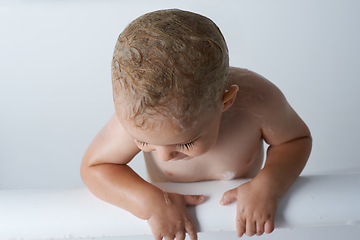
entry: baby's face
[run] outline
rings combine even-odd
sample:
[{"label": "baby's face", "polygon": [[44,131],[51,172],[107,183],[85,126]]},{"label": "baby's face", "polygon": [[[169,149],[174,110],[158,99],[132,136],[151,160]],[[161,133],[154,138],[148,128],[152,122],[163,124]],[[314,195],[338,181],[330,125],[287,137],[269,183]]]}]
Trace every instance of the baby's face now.
[{"label": "baby's face", "polygon": [[193,124],[193,128],[185,129],[181,127],[173,121],[163,118],[155,120],[152,128],[142,129],[135,127],[132,123],[127,120],[120,120],[122,124],[138,146],[142,151],[149,152],[155,151],[161,161],[178,160],[188,160],[193,157],[201,155],[209,151],[213,147],[216,142],[218,137],[221,114],[221,111],[211,111],[204,114],[198,119],[195,118],[197,122]]}]

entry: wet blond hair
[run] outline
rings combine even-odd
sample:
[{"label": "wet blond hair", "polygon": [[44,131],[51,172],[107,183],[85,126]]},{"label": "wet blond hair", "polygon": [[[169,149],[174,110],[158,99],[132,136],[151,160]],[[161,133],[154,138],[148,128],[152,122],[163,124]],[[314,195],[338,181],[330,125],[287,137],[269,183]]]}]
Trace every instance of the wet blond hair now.
[{"label": "wet blond hair", "polygon": [[112,74],[113,96],[116,109],[120,109],[122,116],[129,120],[133,120],[137,127],[143,127],[152,116],[159,115],[176,120],[180,124],[184,126],[191,122],[200,113],[206,110],[220,106],[223,94],[228,86],[228,78],[229,62],[228,51],[224,37],[215,23],[208,18],[191,12],[175,9],[151,12],[141,16],[130,23],[120,35],[116,43],[112,61]]}]

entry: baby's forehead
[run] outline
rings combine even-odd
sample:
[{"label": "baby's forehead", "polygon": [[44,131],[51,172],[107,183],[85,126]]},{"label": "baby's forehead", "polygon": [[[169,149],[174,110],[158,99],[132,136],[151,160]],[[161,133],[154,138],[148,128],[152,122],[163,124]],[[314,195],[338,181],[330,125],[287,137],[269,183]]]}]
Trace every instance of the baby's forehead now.
[{"label": "baby's forehead", "polygon": [[191,116],[191,114],[190,113],[188,117],[183,116],[183,117],[179,119],[179,118],[169,114],[170,115],[163,116],[165,115],[158,114],[158,115],[150,117],[143,116],[147,119],[142,128],[143,129],[148,131],[159,132],[163,132],[161,131],[170,132],[180,135],[181,134],[190,133],[196,131],[197,128],[198,130],[198,121],[196,116]]},{"label": "baby's forehead", "polygon": [[133,138],[138,141],[152,144],[156,145],[160,145],[179,144],[188,142],[193,140],[199,136],[201,129],[197,127],[188,127],[182,126],[175,121],[173,121],[170,119],[162,117],[157,117],[155,118],[147,119],[146,123],[140,127],[136,126],[133,121],[129,120],[122,120],[121,122],[125,129],[129,134]]},{"label": "baby's forehead", "polygon": [[174,93],[162,98],[157,101],[149,103],[145,97],[138,97],[136,93],[122,89],[121,92],[114,102],[116,107],[123,117],[133,121],[136,126],[146,129],[151,129],[162,128],[164,123],[170,122],[174,125],[177,125],[177,129],[181,132],[194,126],[198,121],[200,113],[201,112],[208,107],[202,105],[200,101],[191,101]]}]

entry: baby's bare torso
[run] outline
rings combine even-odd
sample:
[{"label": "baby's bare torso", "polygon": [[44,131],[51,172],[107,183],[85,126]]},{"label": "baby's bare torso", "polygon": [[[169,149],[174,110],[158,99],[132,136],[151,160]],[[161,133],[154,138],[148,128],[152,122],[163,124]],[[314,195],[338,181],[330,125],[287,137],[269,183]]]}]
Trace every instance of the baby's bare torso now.
[{"label": "baby's bare torso", "polygon": [[250,178],[255,176],[262,166],[264,155],[264,150],[261,129],[261,113],[254,111],[255,107],[251,106],[261,101],[262,96],[261,92],[265,90],[267,84],[262,84],[263,78],[245,69],[231,68],[230,73],[231,82],[239,86],[239,91],[234,104],[229,110],[223,113],[220,125],[218,140],[211,150],[200,156],[185,160],[170,161],[164,162],[158,159],[155,152],[144,153],[145,157],[149,180],[153,182],[165,181],[186,182],[209,180],[228,180],[236,178]]}]

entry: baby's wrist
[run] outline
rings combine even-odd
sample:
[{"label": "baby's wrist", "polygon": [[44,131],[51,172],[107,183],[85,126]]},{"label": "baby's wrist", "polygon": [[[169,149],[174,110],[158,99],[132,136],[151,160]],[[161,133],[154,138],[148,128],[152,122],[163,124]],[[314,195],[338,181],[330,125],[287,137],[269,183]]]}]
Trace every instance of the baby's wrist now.
[{"label": "baby's wrist", "polygon": [[265,174],[261,174],[259,173],[250,183],[252,188],[257,189],[262,192],[266,192],[270,195],[275,196],[273,197],[280,198],[281,196],[281,192],[279,191],[279,187],[273,179]]},{"label": "baby's wrist", "polygon": [[146,203],[144,206],[144,220],[148,220],[160,210],[162,205],[167,202],[169,201],[168,193],[160,189],[156,189],[156,190],[146,197]]}]

